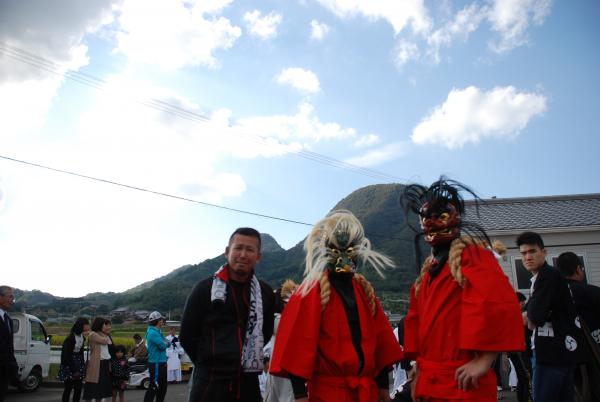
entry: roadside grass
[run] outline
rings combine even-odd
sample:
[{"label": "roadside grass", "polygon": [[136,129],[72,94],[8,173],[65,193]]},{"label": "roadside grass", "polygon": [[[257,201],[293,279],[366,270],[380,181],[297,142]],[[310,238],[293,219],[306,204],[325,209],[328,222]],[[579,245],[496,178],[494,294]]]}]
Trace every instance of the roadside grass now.
[{"label": "roadside grass", "polygon": [[[135,343],[133,339],[133,334],[139,334],[144,338],[147,329],[147,325],[114,324],[112,327],[111,336],[115,345],[124,345],[128,352],[134,347]],[[51,346],[61,346],[68,335],[71,328],[70,326],[60,325],[48,325],[46,328],[47,332],[52,335]],[[164,327],[162,333],[167,336],[168,332]]]}]

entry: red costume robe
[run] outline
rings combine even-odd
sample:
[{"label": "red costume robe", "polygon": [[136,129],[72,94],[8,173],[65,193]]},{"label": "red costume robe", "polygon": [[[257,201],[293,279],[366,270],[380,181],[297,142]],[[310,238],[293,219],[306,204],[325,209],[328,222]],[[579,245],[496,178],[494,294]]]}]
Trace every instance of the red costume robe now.
[{"label": "red costume robe", "polygon": [[342,300],[332,285],[329,303],[325,310],[321,313],[320,287],[318,282],[305,297],[301,297],[301,291],[296,292],[289,301],[281,317],[270,367],[270,373],[279,376],[293,375],[308,380],[309,401],[314,402],[374,402],[378,400],[379,391],[374,379],[381,371],[402,359],[402,351],[389,323],[378,301],[376,315],[372,315],[364,292],[360,284],[353,280],[354,291],[360,323],[361,337],[361,346],[364,356],[364,367],[359,376],[359,357],[353,345],[350,328]]},{"label": "red costume robe", "polygon": [[416,358],[420,372],[417,379],[415,396],[430,401],[497,401],[496,378],[492,369],[479,379],[479,388],[464,391],[459,389],[455,376],[456,369],[474,358],[476,351],[498,352],[524,350],[525,343],[522,318],[516,294],[492,253],[488,250],[470,245],[462,251],[462,273],[465,279],[464,287],[460,287],[451,274],[448,262],[432,282],[428,272],[424,276],[417,296],[413,285],[411,292],[410,308],[405,320],[405,341],[404,350],[407,358]]}]

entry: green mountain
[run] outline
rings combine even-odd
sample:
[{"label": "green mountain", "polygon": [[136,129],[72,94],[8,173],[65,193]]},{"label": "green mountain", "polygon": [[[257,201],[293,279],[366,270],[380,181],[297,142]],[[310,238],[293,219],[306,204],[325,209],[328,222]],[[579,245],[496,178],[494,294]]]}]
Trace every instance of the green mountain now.
[{"label": "green mountain", "polygon": [[[414,264],[413,233],[407,228],[398,200],[402,187],[398,184],[381,184],[365,187],[355,191],[342,200],[331,209],[346,209],[352,211],[363,224],[367,236],[371,240],[373,248],[391,257],[396,264],[396,268],[386,270],[384,279],[380,277],[371,269],[359,268],[372,283],[385,306],[394,310],[403,310],[403,301],[399,305],[393,300],[405,299],[416,272]],[[105,294],[98,293],[87,295],[82,298],[56,298],[46,293],[44,297],[36,292],[35,304],[40,307],[39,301],[44,300],[44,305],[58,312],[69,312],[87,310],[91,307],[96,311],[123,306],[128,306],[132,309],[158,310],[172,312],[175,317],[180,313],[191,290],[197,282],[213,274],[225,261],[224,255],[220,255],[197,264],[183,266],[162,277],[142,284],[125,292]],[[300,282],[302,278],[304,253],[302,248],[303,240],[289,250],[284,250],[269,234],[262,234],[263,256],[257,268],[258,276],[276,288],[288,277]],[[30,305],[28,295],[24,292],[22,299],[25,305]]]}]

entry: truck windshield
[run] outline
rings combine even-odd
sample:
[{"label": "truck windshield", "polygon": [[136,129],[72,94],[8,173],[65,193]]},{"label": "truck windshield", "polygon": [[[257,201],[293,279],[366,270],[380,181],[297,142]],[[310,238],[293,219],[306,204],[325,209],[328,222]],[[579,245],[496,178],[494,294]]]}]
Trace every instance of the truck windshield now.
[{"label": "truck windshield", "polygon": [[30,320],[31,330],[31,338],[34,342],[35,341],[45,342],[46,338],[46,333],[43,326],[38,322],[36,321]]}]

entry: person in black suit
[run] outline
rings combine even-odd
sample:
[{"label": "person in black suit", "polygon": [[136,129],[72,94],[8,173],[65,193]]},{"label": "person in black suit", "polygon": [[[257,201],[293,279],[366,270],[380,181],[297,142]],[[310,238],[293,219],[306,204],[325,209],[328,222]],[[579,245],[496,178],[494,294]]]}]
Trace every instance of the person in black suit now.
[{"label": "person in black suit", "polygon": [[9,383],[16,383],[18,376],[18,366],[14,355],[13,336],[13,324],[8,313],[14,302],[14,298],[13,289],[8,286],[0,286],[0,402],[3,402],[7,393]]},{"label": "person in black suit", "polygon": [[546,263],[546,250],[541,236],[534,232],[524,232],[516,240],[525,268],[533,274],[531,293],[524,316],[527,320],[527,325],[534,333],[532,346],[534,350],[533,381],[533,400],[543,402],[573,402],[575,394],[574,383],[575,366],[586,361],[588,353],[575,308],[565,277],[556,269]]},{"label": "person in black suit", "polygon": [[600,401],[600,382],[596,380],[600,377],[600,288],[586,283],[584,267],[578,256],[572,252],[564,252],[558,256],[556,265],[558,270],[565,276],[570,287],[577,312],[581,320],[582,329],[587,332],[586,337],[591,353],[587,364],[579,366],[575,373],[575,384],[578,395],[584,400]]}]

